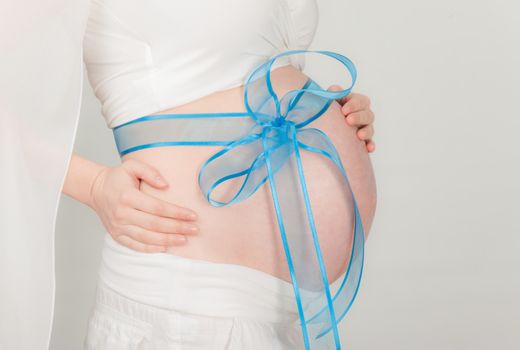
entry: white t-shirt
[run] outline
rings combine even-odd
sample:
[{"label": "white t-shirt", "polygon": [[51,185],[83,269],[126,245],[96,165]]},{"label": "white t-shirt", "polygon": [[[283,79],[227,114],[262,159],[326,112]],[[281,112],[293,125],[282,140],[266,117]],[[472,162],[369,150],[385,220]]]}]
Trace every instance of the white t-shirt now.
[{"label": "white t-shirt", "polygon": [[[107,124],[111,128],[137,118],[187,103],[211,93],[245,84],[248,75],[252,70],[278,53],[292,49],[307,49],[314,37],[318,16],[316,0],[263,0],[175,1],[153,0],[146,1],[126,0],[92,0],[83,44],[84,60],[88,73],[88,79],[102,105],[102,112]],[[274,67],[291,64],[300,69],[304,66],[303,55],[292,55],[276,60]]]}]

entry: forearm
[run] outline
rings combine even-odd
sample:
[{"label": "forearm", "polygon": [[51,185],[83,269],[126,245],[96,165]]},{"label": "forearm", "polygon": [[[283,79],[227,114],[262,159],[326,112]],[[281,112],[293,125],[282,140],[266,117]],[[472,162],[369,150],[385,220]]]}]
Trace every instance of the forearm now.
[{"label": "forearm", "polygon": [[70,162],[62,192],[68,196],[77,200],[91,207],[92,207],[91,196],[91,192],[92,186],[96,178],[104,168],[108,167],[81,157],[73,152]]}]

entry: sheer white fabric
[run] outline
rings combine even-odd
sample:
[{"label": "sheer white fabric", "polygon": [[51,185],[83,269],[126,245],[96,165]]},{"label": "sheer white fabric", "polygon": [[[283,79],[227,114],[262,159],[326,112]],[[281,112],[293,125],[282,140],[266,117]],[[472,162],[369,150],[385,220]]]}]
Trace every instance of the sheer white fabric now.
[{"label": "sheer white fabric", "polygon": [[61,0],[25,0],[21,1],[2,1],[0,15],[0,244],[0,348],[6,350],[41,350],[48,349],[52,327],[55,291],[54,258],[54,227],[60,195],[73,146],[79,113],[83,75],[82,51],[81,42],[88,13],[88,0],[67,1]]}]

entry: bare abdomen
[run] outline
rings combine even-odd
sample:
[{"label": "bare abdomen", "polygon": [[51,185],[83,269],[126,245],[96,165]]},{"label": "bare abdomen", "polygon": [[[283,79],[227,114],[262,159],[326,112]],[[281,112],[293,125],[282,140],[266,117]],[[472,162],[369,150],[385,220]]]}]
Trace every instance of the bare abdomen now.
[{"label": "bare abdomen", "polygon": [[[290,281],[286,260],[268,181],[263,184],[252,196],[244,201],[223,207],[213,207],[205,199],[198,186],[197,177],[202,164],[212,155],[222,148],[221,146],[170,146],[144,149],[127,154],[124,159],[133,158],[154,166],[170,184],[167,190],[159,190],[141,182],[141,190],[164,200],[192,209],[198,213],[199,234],[188,237],[187,244],[171,246],[170,253],[184,257],[208,260],[214,262],[245,265]],[[340,173],[332,162],[321,155],[301,150],[306,180],[321,247],[330,282],[334,281],[345,271],[351,249],[353,210]],[[366,236],[370,228],[376,206],[376,187],[372,166],[363,141],[359,140],[355,133],[356,129],[346,124],[338,103],[334,102],[325,114],[306,126],[319,128],[331,138],[339,153],[358,203]],[[243,86],[216,93],[182,106],[155,113],[191,113],[245,111],[243,100]],[[301,87],[307,77],[293,66],[284,66],[273,71],[271,78],[277,92],[280,96],[288,90]]]}]

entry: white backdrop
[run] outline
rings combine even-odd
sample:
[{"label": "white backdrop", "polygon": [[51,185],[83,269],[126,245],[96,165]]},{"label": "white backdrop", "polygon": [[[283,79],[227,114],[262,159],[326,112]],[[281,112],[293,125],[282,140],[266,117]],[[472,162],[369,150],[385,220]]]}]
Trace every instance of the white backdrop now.
[{"label": "white backdrop", "polygon": [[[378,207],[372,231],[366,245],[366,261],[362,284],[355,303],[342,325],[343,343],[350,349],[418,350],[491,349],[520,349],[520,224],[518,220],[520,191],[520,112],[520,69],[516,66],[520,61],[520,4],[514,1],[435,0],[359,1],[321,0],[318,32],[310,49],[327,49],[342,52],[354,61],[359,71],[356,91],[371,97],[376,115],[376,151],[372,156],[378,184]],[[93,301],[103,228],[93,210],[62,195],[56,233],[57,273],[56,309],[51,350],[80,349],[86,329],[86,320]],[[104,124],[98,104],[85,80],[84,98],[75,151],[97,162],[114,165],[119,161],[111,133]]]}]

